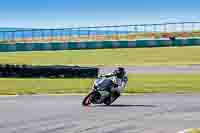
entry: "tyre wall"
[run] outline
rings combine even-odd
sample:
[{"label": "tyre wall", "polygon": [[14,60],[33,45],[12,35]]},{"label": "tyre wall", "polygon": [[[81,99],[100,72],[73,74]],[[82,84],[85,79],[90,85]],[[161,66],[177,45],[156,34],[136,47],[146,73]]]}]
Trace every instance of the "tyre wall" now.
[{"label": "tyre wall", "polygon": [[11,65],[8,64],[4,65],[0,65],[0,77],[5,77],[10,78],[8,77],[15,78],[96,78],[98,75],[98,68],[92,67],[88,67],[70,66],[39,66],[21,65]]}]

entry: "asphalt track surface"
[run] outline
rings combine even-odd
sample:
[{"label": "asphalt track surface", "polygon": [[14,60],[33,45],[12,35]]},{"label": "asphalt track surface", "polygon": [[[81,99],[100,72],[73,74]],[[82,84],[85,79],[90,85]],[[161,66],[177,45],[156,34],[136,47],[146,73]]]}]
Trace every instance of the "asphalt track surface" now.
[{"label": "asphalt track surface", "polygon": [[97,105],[88,107],[84,107],[80,104],[84,96],[27,96],[5,97],[0,97],[0,133],[175,133],[183,129],[200,126],[200,94],[147,94],[143,95],[122,96],[111,106]]},{"label": "asphalt track surface", "polygon": [[[200,65],[196,64],[198,65],[179,66],[126,66],[124,67],[128,73],[136,73],[136,74],[138,73],[143,74],[141,73],[146,74],[159,74],[174,73],[172,74],[177,73],[177,74],[179,73],[183,74],[192,73],[200,73]],[[116,68],[110,67],[100,67],[100,73],[108,73],[114,70]]]}]

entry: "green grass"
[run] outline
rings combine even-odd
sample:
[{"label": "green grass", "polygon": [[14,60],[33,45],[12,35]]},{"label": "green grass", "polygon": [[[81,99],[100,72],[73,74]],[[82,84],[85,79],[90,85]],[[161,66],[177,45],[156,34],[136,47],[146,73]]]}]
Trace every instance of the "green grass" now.
[{"label": "green grass", "polygon": [[129,75],[128,90],[127,88],[126,92],[131,93],[177,93],[196,92],[200,92],[200,86],[199,88],[200,82],[199,83],[200,75],[200,74],[133,74],[135,75],[131,74],[133,75]]},{"label": "green grass", "polygon": [[192,130],[187,133],[200,133],[200,129],[192,129]]},{"label": "green grass", "polygon": [[87,50],[77,50],[71,51],[73,50],[61,51],[51,51],[29,52],[18,52],[0,53],[0,64],[23,64],[46,65],[56,65],[60,64],[69,65],[74,65],[97,66],[114,66],[118,65],[131,66],[142,66],[147,65],[145,66],[160,65],[181,65],[200,64],[200,47],[196,46],[192,47],[180,47],[176,48],[172,47],[172,48],[149,48],[115,49],[109,49]]},{"label": "green grass", "polygon": [[92,79],[9,79],[1,78],[0,81],[1,86],[0,89],[0,95],[6,95],[25,94],[44,94],[42,93],[50,94],[54,94],[73,93],[83,93],[88,91],[90,86],[92,85]]},{"label": "green grass", "polygon": [[[200,74],[137,74],[136,74],[129,75],[129,80],[126,92],[131,93],[177,93],[200,92],[200,84],[199,80],[200,78]],[[1,78],[0,81],[1,86],[0,89],[0,95],[26,94],[53,94],[74,93],[87,93],[89,90],[92,84],[94,79],[9,79]]]}]

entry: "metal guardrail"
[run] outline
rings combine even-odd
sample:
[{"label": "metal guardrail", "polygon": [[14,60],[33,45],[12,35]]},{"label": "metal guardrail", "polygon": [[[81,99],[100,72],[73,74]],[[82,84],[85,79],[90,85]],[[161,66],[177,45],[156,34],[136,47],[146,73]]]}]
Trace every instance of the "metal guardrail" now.
[{"label": "metal guardrail", "polygon": [[162,33],[173,33],[171,32],[179,33],[183,33],[200,32],[200,22],[181,22],[179,23],[172,23],[154,24],[150,24],[128,25],[108,26],[86,27],[71,28],[55,29],[26,29],[28,30],[23,29],[10,31],[0,31],[0,43],[6,43],[27,42],[70,42],[74,41],[77,42],[82,41],[115,40],[130,40],[130,39],[134,40],[135,36],[136,35],[141,34],[141,36],[145,38],[146,37],[157,36],[150,33],[154,33],[158,35]]}]

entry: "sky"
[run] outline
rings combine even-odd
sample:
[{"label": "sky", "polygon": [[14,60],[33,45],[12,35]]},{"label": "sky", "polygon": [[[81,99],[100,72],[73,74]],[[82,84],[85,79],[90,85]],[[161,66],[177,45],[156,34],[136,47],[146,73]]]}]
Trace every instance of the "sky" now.
[{"label": "sky", "polygon": [[170,22],[193,21],[200,21],[200,10],[199,6],[200,4],[200,0],[1,0],[0,9],[0,27],[8,27],[31,28],[56,28],[79,27],[90,26],[113,25],[139,24],[160,23]]}]

